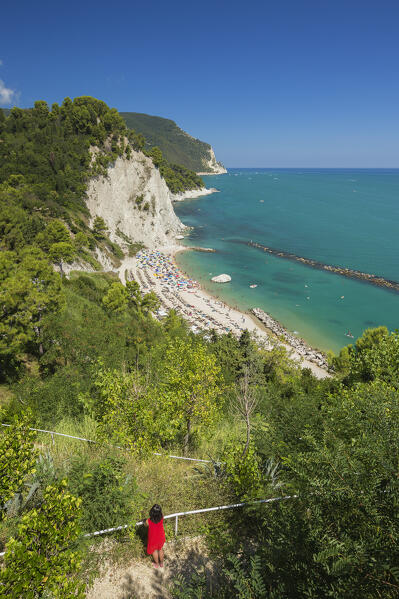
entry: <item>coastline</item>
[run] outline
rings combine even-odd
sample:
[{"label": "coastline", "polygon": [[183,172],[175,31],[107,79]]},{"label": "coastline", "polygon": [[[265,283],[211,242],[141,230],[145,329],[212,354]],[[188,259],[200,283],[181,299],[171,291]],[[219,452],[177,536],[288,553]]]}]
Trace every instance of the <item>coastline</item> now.
[{"label": "coastline", "polygon": [[[285,347],[294,361],[302,368],[309,368],[317,378],[325,378],[331,375],[314,361],[312,354],[303,351],[298,347],[287,342],[287,337],[280,335],[285,338],[283,342],[272,328],[266,326],[252,314],[234,308],[202,288],[197,284],[191,288],[191,279],[186,275],[186,281],[190,281],[188,287],[177,288],[173,279],[171,284],[163,279],[158,270],[147,266],[140,262],[142,255],[154,254],[179,273],[183,280],[186,274],[176,261],[176,256],[181,252],[192,249],[182,245],[175,244],[147,251],[134,257],[123,260],[119,270],[119,276],[122,282],[132,278],[138,282],[145,293],[151,290],[156,293],[161,302],[161,308],[158,314],[160,319],[171,309],[175,309],[180,315],[191,323],[191,329],[195,332],[214,329],[221,333],[231,332],[238,338],[245,329],[254,334],[262,345],[267,349],[271,349],[277,344]],[[315,351],[308,348],[311,352]]]},{"label": "coastline", "polygon": [[[293,353],[294,360],[304,360],[311,363],[327,373],[327,361],[324,354],[319,350],[311,347],[303,338],[295,336],[288,331],[282,324],[260,308],[254,307],[250,308],[248,312],[229,306],[242,317],[244,315],[250,319],[255,326],[254,332],[267,333],[269,342],[270,338],[279,340],[280,344]],[[186,246],[178,248],[173,255],[173,261],[179,269],[185,274],[189,276],[176,261],[175,256],[182,251],[189,250],[198,250],[198,248]],[[201,292],[208,297],[219,299],[210,292],[201,288]],[[226,305],[230,305],[229,304],[223,300]]]},{"label": "coastline", "polygon": [[198,197],[204,196],[219,192],[216,188],[201,188],[203,189],[190,190],[177,194],[172,194],[172,202],[178,202],[183,201],[189,199],[194,199]]},{"label": "coastline", "polygon": [[216,171],[212,172],[197,172],[196,174],[199,176],[207,176],[216,175],[227,174],[228,171],[224,168],[221,168]]}]

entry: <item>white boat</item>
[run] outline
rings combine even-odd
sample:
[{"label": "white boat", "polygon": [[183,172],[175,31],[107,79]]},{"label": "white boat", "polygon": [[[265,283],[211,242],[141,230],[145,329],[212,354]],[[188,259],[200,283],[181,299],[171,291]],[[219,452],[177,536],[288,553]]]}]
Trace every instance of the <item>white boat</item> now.
[{"label": "white boat", "polygon": [[256,288],[257,286],[257,284],[254,284],[250,285],[250,288]]}]

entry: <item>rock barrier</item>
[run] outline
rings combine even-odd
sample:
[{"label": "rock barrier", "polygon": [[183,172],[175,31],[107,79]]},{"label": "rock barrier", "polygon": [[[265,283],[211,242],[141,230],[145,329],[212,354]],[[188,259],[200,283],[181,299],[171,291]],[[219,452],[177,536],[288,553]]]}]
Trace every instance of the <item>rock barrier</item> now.
[{"label": "rock barrier", "polygon": [[399,282],[387,279],[379,275],[367,273],[349,268],[326,264],[319,261],[303,257],[287,252],[268,247],[258,243],[252,241],[248,242],[242,242],[251,247],[259,249],[272,255],[293,261],[299,262],[305,265],[316,269],[334,273],[335,274],[349,278],[362,281],[379,287],[384,287],[392,291],[399,292]]},{"label": "rock barrier", "polygon": [[279,337],[282,337],[300,356],[322,368],[327,369],[328,365],[327,360],[324,354],[315,350],[306,344],[304,340],[291,334],[277,321],[270,316],[270,315],[259,308],[254,308],[250,310],[266,327]]}]

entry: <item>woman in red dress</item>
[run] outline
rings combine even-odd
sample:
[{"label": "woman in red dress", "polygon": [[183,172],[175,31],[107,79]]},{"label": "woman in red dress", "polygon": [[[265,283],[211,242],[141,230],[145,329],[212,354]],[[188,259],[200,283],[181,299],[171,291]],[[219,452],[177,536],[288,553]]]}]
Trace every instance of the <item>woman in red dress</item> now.
[{"label": "woman in red dress", "polygon": [[158,569],[159,565],[162,568],[164,564],[164,557],[163,546],[165,542],[165,533],[163,523],[163,516],[161,507],[156,503],[150,510],[150,518],[146,520],[146,524],[148,527],[148,534],[147,553],[152,555],[154,560],[154,567]]}]

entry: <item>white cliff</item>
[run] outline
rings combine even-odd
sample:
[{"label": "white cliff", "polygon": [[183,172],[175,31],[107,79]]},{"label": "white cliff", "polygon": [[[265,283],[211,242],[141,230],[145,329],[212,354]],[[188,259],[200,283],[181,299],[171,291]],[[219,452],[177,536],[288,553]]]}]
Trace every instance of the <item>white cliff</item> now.
[{"label": "white cliff", "polygon": [[102,217],[108,226],[110,239],[123,246],[123,241],[127,238],[133,242],[141,242],[148,247],[157,247],[171,245],[177,234],[181,233],[185,228],[174,212],[172,205],[172,195],[162,177],[149,158],[140,152],[133,151],[130,158],[119,158],[108,169],[106,177],[100,176],[89,181],[87,193],[87,205],[93,221],[96,216]]},{"label": "white cliff", "polygon": [[226,169],[221,162],[217,161],[214,151],[211,146],[208,155],[208,159],[202,157],[202,160],[204,171],[196,174],[200,175],[221,174],[227,173]]}]

